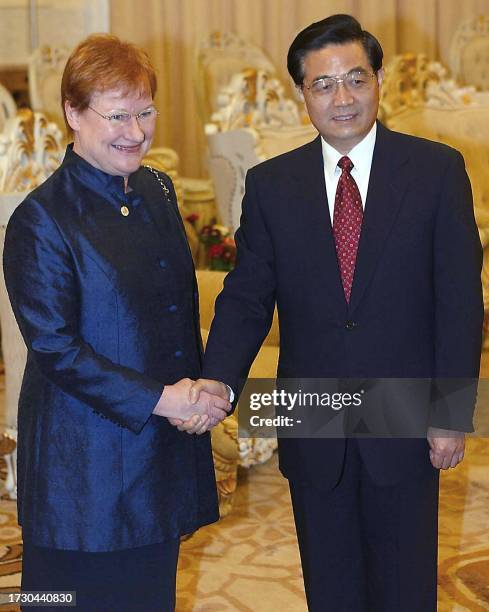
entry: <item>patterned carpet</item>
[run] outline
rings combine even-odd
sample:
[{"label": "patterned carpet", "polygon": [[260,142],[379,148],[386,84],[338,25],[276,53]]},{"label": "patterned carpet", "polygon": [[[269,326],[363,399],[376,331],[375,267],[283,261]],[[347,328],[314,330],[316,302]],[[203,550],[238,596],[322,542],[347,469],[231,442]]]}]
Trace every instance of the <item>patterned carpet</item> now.
[{"label": "patterned carpet", "polygon": [[[298,553],[287,485],[278,472],[275,458],[269,463],[242,473],[232,514],[218,524],[205,527],[183,544],[179,567],[177,612],[306,612]],[[439,612],[489,611],[489,441],[471,439],[468,445],[467,459],[457,470],[443,474],[440,517],[440,547]],[[20,577],[21,535],[16,523],[14,502],[3,499],[0,503],[0,591],[18,590]],[[1,606],[1,612],[17,610],[15,606]]]}]

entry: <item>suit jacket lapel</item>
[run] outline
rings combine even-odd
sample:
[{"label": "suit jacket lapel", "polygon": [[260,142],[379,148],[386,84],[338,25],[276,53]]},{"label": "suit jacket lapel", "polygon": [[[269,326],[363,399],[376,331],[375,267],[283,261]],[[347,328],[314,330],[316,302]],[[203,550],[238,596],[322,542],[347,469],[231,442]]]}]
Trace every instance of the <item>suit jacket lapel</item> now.
[{"label": "suit jacket lapel", "polygon": [[376,141],[372,163],[368,191],[352,289],[349,306],[350,315],[359,304],[378,263],[387,238],[399,211],[409,178],[403,168],[407,163],[407,156],[392,143],[392,133],[378,122]]},{"label": "suit jacket lapel", "polygon": [[320,136],[304,148],[303,162],[300,167],[295,167],[292,171],[295,192],[292,196],[296,202],[302,202],[303,218],[308,244],[314,245],[314,260],[308,264],[308,271],[315,276],[315,285],[321,289],[321,283],[324,283],[324,289],[328,298],[326,304],[330,306],[334,316],[341,312],[346,316],[347,306],[340,276],[328,205],[324,174],[324,166]]}]

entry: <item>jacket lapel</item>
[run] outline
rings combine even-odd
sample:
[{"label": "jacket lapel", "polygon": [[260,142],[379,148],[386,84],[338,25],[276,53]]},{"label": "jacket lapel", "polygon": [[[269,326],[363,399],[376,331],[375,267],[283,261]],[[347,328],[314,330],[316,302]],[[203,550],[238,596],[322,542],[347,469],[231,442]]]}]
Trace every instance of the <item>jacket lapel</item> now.
[{"label": "jacket lapel", "polygon": [[326,305],[330,307],[334,316],[343,313],[346,317],[347,305],[344,295],[338,264],[328,205],[324,174],[324,167],[320,135],[304,148],[300,166],[295,167],[292,171],[294,182],[293,188],[294,192],[292,196],[296,202],[302,202],[304,235],[307,239],[307,245],[313,245],[314,259],[308,263],[308,273],[314,276],[314,285],[327,296]]},{"label": "jacket lapel", "polygon": [[404,170],[408,160],[406,155],[392,142],[393,134],[378,122],[376,141],[372,163],[368,191],[352,289],[349,306],[349,314],[353,312],[359,304],[378,263],[387,238],[398,214],[409,178]]}]

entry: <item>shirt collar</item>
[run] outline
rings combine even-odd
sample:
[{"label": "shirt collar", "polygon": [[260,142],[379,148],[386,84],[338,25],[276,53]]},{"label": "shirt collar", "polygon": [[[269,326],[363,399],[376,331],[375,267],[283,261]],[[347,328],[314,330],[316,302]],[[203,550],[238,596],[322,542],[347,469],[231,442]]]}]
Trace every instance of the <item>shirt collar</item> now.
[{"label": "shirt collar", "polygon": [[63,162],[63,166],[68,167],[71,173],[90,189],[107,199],[113,199],[119,207],[121,201],[130,203],[134,206],[138,205],[142,199],[140,195],[135,192],[133,186],[134,182],[133,178],[140,170],[130,175],[128,183],[132,190],[126,194],[124,187],[124,180],[122,176],[115,176],[107,173],[93,166],[73,150],[73,142],[67,146]]},{"label": "shirt collar", "polygon": [[[349,151],[348,156],[354,165],[354,167],[359,173],[368,175],[371,165],[376,140],[377,124],[375,121],[372,128],[362,140]],[[344,155],[338,151],[328,143],[321,137],[322,151],[325,169],[328,176],[332,179],[336,172],[341,172],[337,166],[338,162]]]}]

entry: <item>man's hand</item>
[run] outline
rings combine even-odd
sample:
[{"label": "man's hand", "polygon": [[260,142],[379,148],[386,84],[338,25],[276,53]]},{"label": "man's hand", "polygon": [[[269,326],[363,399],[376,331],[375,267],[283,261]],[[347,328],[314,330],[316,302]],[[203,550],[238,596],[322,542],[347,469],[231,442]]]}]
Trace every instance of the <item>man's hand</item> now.
[{"label": "man's hand", "polygon": [[225,400],[229,401],[230,397],[229,388],[224,383],[214,380],[201,378],[194,382],[192,386],[191,386],[189,398],[191,403],[195,403],[199,400],[200,394],[203,391],[220,397]]},{"label": "man's hand", "polygon": [[[179,421],[178,426],[183,426],[182,430],[195,432],[200,431],[205,424],[209,424],[213,426],[222,420],[231,409],[231,404],[227,400],[203,390],[199,394],[197,402],[190,402],[190,391],[193,381],[187,378],[181,380],[173,385],[166,385],[153,413],[174,420],[174,424]],[[199,424],[197,417],[190,422],[187,421],[197,416],[206,416],[205,422],[202,419]]]},{"label": "man's hand", "polygon": [[438,469],[447,469],[456,467],[463,459],[465,446],[465,434],[461,432],[430,427],[427,436],[430,447],[430,459],[433,466]]}]

